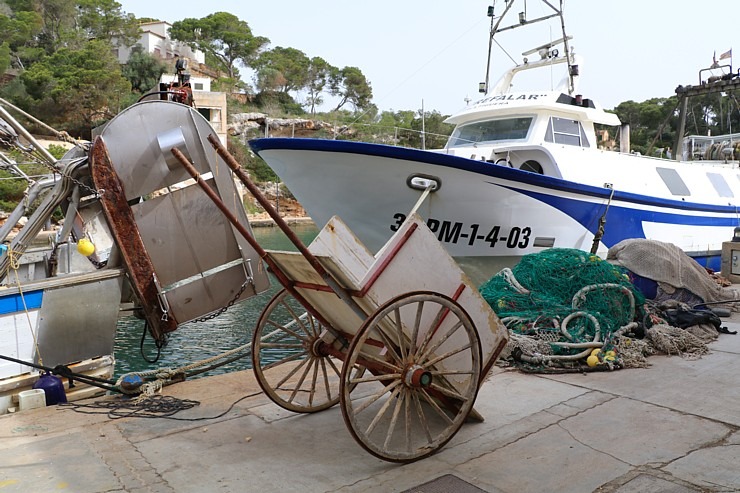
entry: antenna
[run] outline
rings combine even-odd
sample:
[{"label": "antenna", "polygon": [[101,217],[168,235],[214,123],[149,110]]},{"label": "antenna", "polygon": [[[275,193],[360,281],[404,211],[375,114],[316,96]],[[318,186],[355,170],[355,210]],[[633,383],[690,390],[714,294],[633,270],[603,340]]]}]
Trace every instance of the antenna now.
[{"label": "antenna", "polygon": [[561,29],[563,34],[560,40],[551,42],[524,53],[525,56],[539,51],[543,49],[549,50],[556,44],[563,43],[568,69],[568,88],[571,95],[574,91],[574,77],[579,74],[578,66],[572,63],[572,54],[568,42],[572,37],[566,35],[563,13],[563,0],[559,0],[559,9],[552,5],[549,0],[539,0],[551,9],[554,13],[530,20],[527,17],[526,2],[525,0],[524,11],[520,12],[518,18],[518,22],[509,26],[501,27],[501,23],[513,6],[516,0],[505,0],[505,7],[501,15],[496,17],[494,12],[495,6],[495,0],[492,5],[488,7],[487,14],[491,19],[491,24],[489,36],[488,55],[486,69],[485,80],[479,84],[479,92],[487,94],[489,89],[491,61],[494,38],[498,33],[531,24],[559,17],[561,22]]}]

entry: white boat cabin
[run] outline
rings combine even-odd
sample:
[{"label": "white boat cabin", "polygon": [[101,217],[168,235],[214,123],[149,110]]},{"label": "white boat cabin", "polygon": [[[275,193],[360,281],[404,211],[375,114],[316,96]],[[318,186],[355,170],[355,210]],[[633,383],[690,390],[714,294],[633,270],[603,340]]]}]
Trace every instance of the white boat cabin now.
[{"label": "white boat cabin", "polygon": [[[484,98],[445,121],[457,125],[446,146],[446,153],[454,155],[487,161],[550,176],[563,177],[558,165],[556,149],[560,146],[568,146],[585,149],[597,149],[595,123],[617,126],[621,123],[615,114],[605,112],[596,106],[592,100],[569,96],[563,93],[555,92],[526,92],[495,95]],[[556,144],[554,148],[547,144]]]},{"label": "white boat cabin", "polygon": [[604,187],[607,183],[616,190],[640,194],[648,193],[661,198],[728,206],[740,195],[740,176],[736,162],[716,161],[683,162],[600,149],[598,145],[595,123],[617,127],[621,124],[617,115],[605,111],[590,99],[568,95],[559,91],[547,92],[515,92],[485,97],[445,121],[457,125],[444,148],[439,152],[481,161],[597,187]]}]

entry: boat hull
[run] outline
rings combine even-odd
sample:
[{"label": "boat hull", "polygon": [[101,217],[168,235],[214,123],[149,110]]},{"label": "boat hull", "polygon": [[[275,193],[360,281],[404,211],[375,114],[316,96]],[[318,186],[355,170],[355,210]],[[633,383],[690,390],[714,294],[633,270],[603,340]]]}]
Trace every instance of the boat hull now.
[{"label": "boat hull", "polygon": [[454,257],[518,257],[552,247],[563,247],[590,250],[602,219],[606,221],[597,252],[603,255],[608,248],[626,238],[649,238],[676,244],[689,254],[719,267],[718,257],[722,242],[729,240],[738,221],[734,207],[691,203],[596,187],[479,161],[437,153],[372,144],[312,139],[255,139],[249,144],[280,177],[317,223],[322,224],[338,214],[371,250],[379,249],[400,225],[423,191],[413,187],[412,178],[434,180],[438,187],[419,208],[419,212],[440,241]]},{"label": "boat hull", "polygon": [[[0,398],[10,396],[12,401],[7,403],[12,408],[18,401],[18,393],[30,389],[41,373],[37,367],[54,368],[59,365],[67,366],[70,370],[102,378],[111,378],[114,367],[113,348],[125,273],[120,269],[105,269],[77,273],[23,283],[9,283],[0,290],[0,354],[14,360],[0,358]],[[77,382],[70,388],[67,378],[63,381],[70,400],[101,394],[104,390]],[[23,259],[27,261],[34,258],[32,251]],[[31,264],[23,264],[27,273]]]}]

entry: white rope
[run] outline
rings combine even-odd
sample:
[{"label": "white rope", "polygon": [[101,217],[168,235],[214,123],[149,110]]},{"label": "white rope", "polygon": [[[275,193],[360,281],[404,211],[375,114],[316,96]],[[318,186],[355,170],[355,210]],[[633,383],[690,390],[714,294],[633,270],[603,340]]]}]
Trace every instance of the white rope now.
[{"label": "white rope", "polygon": [[135,372],[129,372],[119,377],[116,382],[116,386],[120,389],[124,378],[136,376],[144,378],[155,377],[155,380],[147,381],[140,387],[142,390],[137,389],[131,393],[146,392],[151,395],[159,391],[165,386],[171,382],[172,378],[179,374],[183,374],[188,371],[207,366],[219,360],[227,358],[235,354],[246,351],[251,348],[252,343],[250,342],[243,345],[218,355],[176,368],[161,368],[152,370]]},{"label": "white rope", "polygon": [[14,271],[18,292],[23,305],[24,312],[27,318],[29,330],[33,339],[35,349],[38,357],[39,365],[43,365],[43,360],[40,352],[37,335],[34,329],[34,325],[31,320],[30,312],[27,306],[18,271],[20,267],[20,252],[14,252],[10,247],[5,254],[8,255],[10,268]]},{"label": "white rope", "polygon": [[508,267],[501,270],[500,274],[508,284],[520,294],[528,294],[531,292],[520,284],[515,277],[512,270]]}]

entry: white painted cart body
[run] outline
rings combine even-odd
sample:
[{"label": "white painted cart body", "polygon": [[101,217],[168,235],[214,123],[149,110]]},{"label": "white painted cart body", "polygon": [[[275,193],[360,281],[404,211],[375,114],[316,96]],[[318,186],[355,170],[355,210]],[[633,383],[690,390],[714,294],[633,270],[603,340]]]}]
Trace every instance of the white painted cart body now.
[{"label": "white painted cart body", "polygon": [[[293,289],[322,321],[298,308],[288,309],[290,295],[283,291],[267,306],[254,333],[253,356],[255,371],[263,388],[277,404],[300,413],[322,410],[341,400],[344,419],[357,441],[371,453],[386,460],[408,462],[430,455],[450,440],[468,416],[480,417],[471,409],[479,386],[507,342],[508,332],[475,287],[434,236],[417,214],[412,214],[378,254],[373,256],[337,216],[331,219],[307,248],[333,278],[353,299],[355,306],[340,298],[300,252],[267,251],[268,255],[291,281]],[[282,349],[288,351],[282,358],[270,359],[269,353]],[[288,352],[290,344],[298,353]]]},{"label": "white painted cart body", "polygon": [[433,189],[427,187],[401,227],[376,255],[371,254],[337,216],[331,219],[308,248],[302,244],[233,157],[213,134],[207,139],[239,179],[295,245],[299,252],[265,251],[204,180],[182,151],[173,146],[172,154],[270,268],[284,288],[266,305],[254,330],[252,342],[253,367],[260,386],[275,403],[295,412],[317,412],[341,402],[342,415],[352,435],[369,453],[388,461],[409,462],[431,455],[451,439],[468,417],[479,417],[472,408],[480,384],[506,344],[508,332],[472,284],[415,212]]}]

